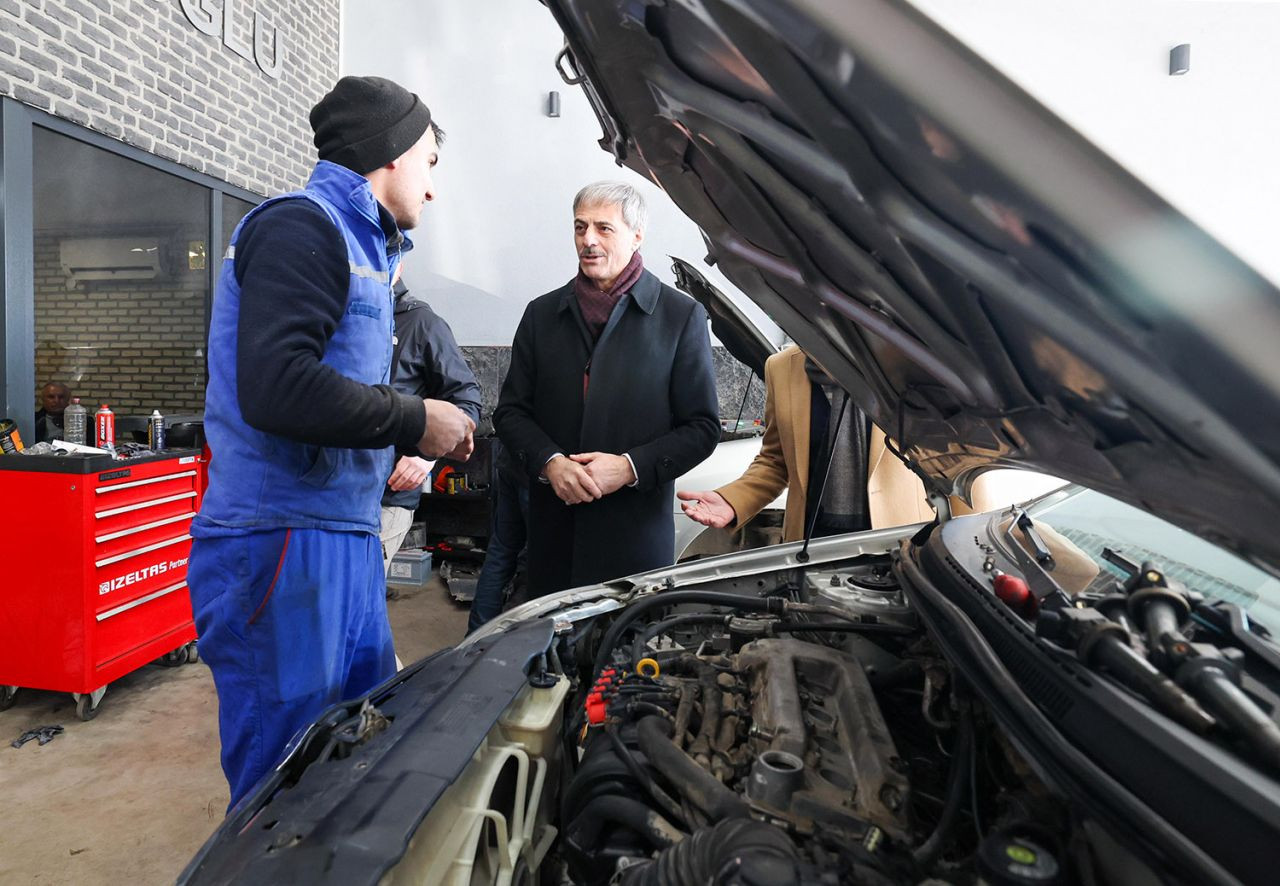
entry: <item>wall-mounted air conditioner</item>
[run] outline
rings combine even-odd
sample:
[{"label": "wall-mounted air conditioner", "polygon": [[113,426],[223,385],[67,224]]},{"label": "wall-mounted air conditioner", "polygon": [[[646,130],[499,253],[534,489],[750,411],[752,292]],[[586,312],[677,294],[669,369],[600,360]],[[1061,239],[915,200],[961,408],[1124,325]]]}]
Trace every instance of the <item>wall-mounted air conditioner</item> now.
[{"label": "wall-mounted air conditioner", "polygon": [[88,281],[118,281],[154,279],[161,274],[160,244],[156,237],[139,236],[106,238],[64,238],[60,244],[60,258],[62,270],[67,276],[69,286]]}]

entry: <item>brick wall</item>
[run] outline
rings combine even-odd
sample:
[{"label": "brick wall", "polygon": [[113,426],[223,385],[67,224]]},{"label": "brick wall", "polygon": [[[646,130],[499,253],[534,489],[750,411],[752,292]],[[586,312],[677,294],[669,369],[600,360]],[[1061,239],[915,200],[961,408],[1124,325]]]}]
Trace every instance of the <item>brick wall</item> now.
[{"label": "brick wall", "polygon": [[[54,381],[66,383],[91,413],[104,401],[118,414],[148,414],[157,407],[165,414],[202,411],[204,402],[204,306],[207,287],[205,270],[189,270],[179,261],[167,261],[165,270],[157,281],[88,282],[69,289],[60,265],[58,236],[39,236],[35,249],[36,384]],[[167,248],[180,248],[182,241],[177,236]]]},{"label": "brick wall", "polygon": [[[0,93],[264,196],[292,189],[304,182],[315,157],[306,113],[337,79],[340,0],[239,0],[232,5],[230,40],[234,45],[253,47],[254,13],[283,35],[284,55],[278,78],[268,77],[253,58],[245,59],[216,35],[201,33],[184,15],[179,0],[0,0]],[[187,0],[187,6],[214,10],[221,19],[222,0]],[[267,51],[263,59],[272,67],[272,54]]]}]

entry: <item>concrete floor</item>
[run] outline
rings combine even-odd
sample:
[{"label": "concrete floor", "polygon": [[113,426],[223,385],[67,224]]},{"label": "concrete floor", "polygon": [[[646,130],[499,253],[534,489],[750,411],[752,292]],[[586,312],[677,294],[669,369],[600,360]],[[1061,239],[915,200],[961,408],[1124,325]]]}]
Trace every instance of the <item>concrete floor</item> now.
[{"label": "concrete floor", "polygon": [[[0,883],[170,884],[223,818],[229,795],[218,761],[217,701],[210,672],[202,662],[171,669],[151,664],[110,685],[95,720],[80,722],[69,694],[21,690],[12,709],[0,713]],[[465,632],[467,610],[453,602],[437,578],[420,591],[387,601],[398,655],[407,663],[458,641]],[[34,740],[15,750],[9,744],[26,730],[53,724],[62,725],[66,731],[41,748]]]}]

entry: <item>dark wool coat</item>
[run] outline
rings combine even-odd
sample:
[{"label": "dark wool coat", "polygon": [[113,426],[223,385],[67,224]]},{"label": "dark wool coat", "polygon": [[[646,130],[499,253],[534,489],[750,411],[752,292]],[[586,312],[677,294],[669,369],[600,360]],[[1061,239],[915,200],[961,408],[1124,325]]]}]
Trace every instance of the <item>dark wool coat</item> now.
[{"label": "dark wool coat", "polygon": [[[530,595],[539,595],[673,564],[674,560],[673,481],[709,456],[719,441],[718,406],[705,309],[646,271],[628,294],[620,300],[593,350],[571,284],[535,299],[526,310],[513,343],[511,363],[493,420],[504,445],[531,478],[528,574]],[[540,477],[545,462],[555,453],[572,454],[595,451],[632,456],[639,482],[589,504],[567,506]],[[590,378],[584,398],[584,372]]]}]

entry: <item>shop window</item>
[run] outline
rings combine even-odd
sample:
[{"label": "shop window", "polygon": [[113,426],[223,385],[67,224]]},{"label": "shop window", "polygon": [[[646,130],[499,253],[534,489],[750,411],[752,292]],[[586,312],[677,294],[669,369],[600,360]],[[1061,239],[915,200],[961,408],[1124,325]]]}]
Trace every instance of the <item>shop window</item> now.
[{"label": "shop window", "polygon": [[203,411],[205,378],[205,316],[209,285],[209,205],[210,189],[39,126],[34,129],[34,293],[37,402],[40,387],[51,381],[65,383],[91,412],[104,401],[121,415],[148,414],[156,408],[168,416]]},{"label": "shop window", "polygon": [[222,244],[224,249],[230,242],[232,234],[240,221],[255,205],[226,194],[222,194]]}]

